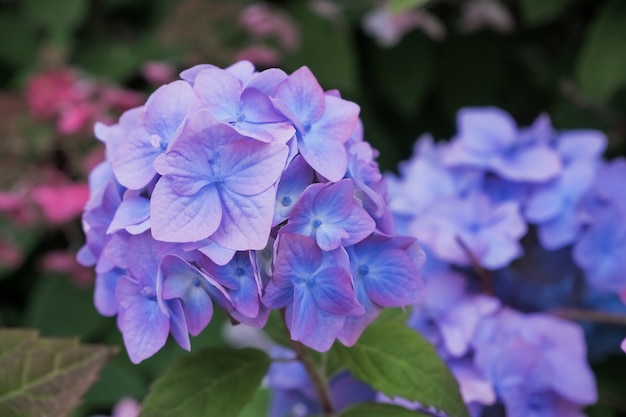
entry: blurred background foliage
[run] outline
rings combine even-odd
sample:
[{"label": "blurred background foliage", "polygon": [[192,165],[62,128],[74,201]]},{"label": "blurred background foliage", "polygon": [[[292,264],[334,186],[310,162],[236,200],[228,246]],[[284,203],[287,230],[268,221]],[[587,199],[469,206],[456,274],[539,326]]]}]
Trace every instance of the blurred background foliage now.
[{"label": "blurred background foliage", "polygon": [[[50,178],[60,174],[67,184],[85,184],[88,169],[81,166],[89,158],[103,157],[90,127],[61,132],[52,120],[35,116],[29,104],[28,86],[38,74],[70,69],[81,83],[98,84],[145,96],[179,70],[204,62],[226,67],[241,57],[253,60],[259,69],[276,65],[290,72],[303,65],[309,66],[325,89],[339,89],[343,96],[359,104],[367,138],[380,152],[379,162],[383,171],[394,171],[400,161],[410,156],[415,138],[428,131],[437,139],[450,137],[455,131],[455,114],[460,107],[490,105],[504,108],[522,125],[529,125],[541,112],[549,114],[556,129],[597,128],[609,136],[608,156],[626,155],[626,3],[622,0],[392,0],[389,6],[401,13],[420,12],[410,25],[394,37],[384,36],[395,25],[378,21],[378,30],[366,24],[371,13],[386,4],[372,0],[269,1],[261,4],[290,28],[264,32],[245,20],[245,12],[261,3],[239,0],[0,0],[0,165],[2,170],[0,212],[0,325],[38,328],[43,336],[78,336],[84,342],[122,343],[113,318],[101,317],[92,306],[91,282],[93,272],[68,263],[50,263],[50,253],[62,253],[72,258],[83,243],[78,211],[54,220],[45,209],[55,201],[24,206],[9,197],[32,198],[35,185],[50,184]],[[131,364],[124,353],[116,355],[87,395],[76,417],[108,411],[123,395],[142,399],[150,382],[183,351],[170,345],[138,366]],[[227,319],[221,315],[193,342],[193,347],[224,344],[220,325]],[[595,415],[610,416],[626,408],[626,398],[603,399],[611,406],[599,409]],[[601,384],[615,384],[616,369],[624,369],[622,360],[616,366],[598,366],[607,377]],[[114,121],[123,107],[108,106],[105,113]]]}]

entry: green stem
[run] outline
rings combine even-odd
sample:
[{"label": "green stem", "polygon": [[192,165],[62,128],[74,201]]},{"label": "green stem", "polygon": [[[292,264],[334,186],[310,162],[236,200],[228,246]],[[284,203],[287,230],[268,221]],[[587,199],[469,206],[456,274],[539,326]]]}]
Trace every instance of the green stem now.
[{"label": "green stem", "polygon": [[[324,416],[332,416],[336,413],[333,405],[329,387],[326,380],[324,373],[317,365],[309,353],[308,348],[301,343],[290,338],[291,344],[296,354],[297,359],[302,363],[311,381],[314,390],[317,396]],[[282,309],[281,313],[284,323],[284,309]]]},{"label": "green stem", "polygon": [[306,347],[299,342],[292,340],[292,345],[296,353],[298,360],[302,363],[306,370],[319,400],[322,411],[325,416],[330,416],[334,415],[334,409],[329,388],[325,377],[311,357]]}]

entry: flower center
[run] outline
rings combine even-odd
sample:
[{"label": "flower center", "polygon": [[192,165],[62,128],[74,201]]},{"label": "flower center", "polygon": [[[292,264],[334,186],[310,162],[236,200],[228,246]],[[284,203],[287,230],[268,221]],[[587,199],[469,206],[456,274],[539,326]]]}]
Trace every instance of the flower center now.
[{"label": "flower center", "polygon": [[141,295],[146,298],[152,301],[156,301],[156,294],[153,288],[146,286],[141,289]]},{"label": "flower center", "polygon": [[292,203],[292,198],[291,200],[290,196],[286,196],[282,198],[281,203],[282,205],[286,207],[291,205]]},{"label": "flower center", "polygon": [[167,146],[167,145],[166,141],[161,138],[160,136],[154,134],[150,136],[150,141],[151,145],[155,148],[159,148],[163,150],[165,150]]}]

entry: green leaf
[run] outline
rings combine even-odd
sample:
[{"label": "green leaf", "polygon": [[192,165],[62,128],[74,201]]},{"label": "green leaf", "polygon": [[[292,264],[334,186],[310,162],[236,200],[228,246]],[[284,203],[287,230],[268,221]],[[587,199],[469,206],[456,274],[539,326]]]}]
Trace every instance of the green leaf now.
[{"label": "green leaf", "polygon": [[389,0],[389,6],[391,11],[395,13],[400,13],[408,10],[414,8],[420,7],[428,3],[431,0]]},{"label": "green leaf", "polygon": [[525,22],[531,25],[539,25],[555,19],[569,6],[572,0],[552,0],[548,1],[544,0],[521,0],[520,5]]},{"label": "green leaf", "polygon": [[344,410],[338,417],[382,417],[380,416],[388,417],[417,417],[421,416],[428,417],[432,415],[427,414],[417,411],[409,410],[405,408],[392,404],[378,403],[361,403]]},{"label": "green leaf", "polygon": [[8,417],[19,416],[37,416],[58,417],[65,416],[79,404],[82,395],[96,379],[100,370],[116,349],[108,346],[98,345],[80,345],[77,339],[39,338],[37,331],[22,329],[0,329],[0,404],[0,415]]},{"label": "green leaf", "polygon": [[10,10],[0,11],[0,37],[3,39],[11,39],[11,42],[0,42],[0,60],[17,67],[29,65],[35,59],[37,50],[37,37],[35,32],[25,24],[24,19],[16,13]]},{"label": "green leaf", "polygon": [[369,384],[375,389],[391,397],[401,397],[411,401],[416,401],[425,406],[440,410],[453,417],[469,417],[468,412],[460,394],[457,381],[436,352],[433,346],[418,333],[393,318],[381,317],[366,329],[353,347],[348,348],[336,343],[334,347],[348,368],[355,377]]},{"label": "green leaf", "polygon": [[582,47],[576,67],[576,79],[582,92],[588,97],[599,104],[607,104],[619,88],[626,85],[626,49],[625,45],[626,33],[626,2],[619,0],[614,0],[606,3],[588,30],[585,42]]},{"label": "green leaf", "polygon": [[43,336],[79,336],[84,340],[96,336],[102,326],[106,326],[110,319],[99,315],[93,304],[93,289],[78,288],[66,277],[60,274],[47,274],[40,276],[32,290],[23,323],[24,327],[39,328]]},{"label": "green leaf", "polygon": [[166,371],[152,386],[142,405],[141,417],[191,416],[198,417],[236,417],[253,397],[269,367],[271,360],[263,351],[249,348],[244,349],[206,348],[183,358]]},{"label": "green leaf", "polygon": [[409,119],[414,119],[426,94],[432,86],[433,75],[434,49],[433,43],[420,33],[412,33],[405,37],[400,44],[393,48],[384,48],[373,46],[370,50],[372,55],[369,60],[379,93],[386,99],[389,105],[394,107]]},{"label": "green leaf", "polygon": [[270,405],[271,393],[269,389],[265,388],[259,388],[255,393],[252,401],[247,404],[239,415],[238,417],[253,417],[266,416],[268,413]]},{"label": "green leaf", "polygon": [[263,330],[274,342],[286,347],[291,348],[292,346],[288,331],[284,322],[284,320],[278,310],[272,310],[270,314],[267,322],[263,329]]}]

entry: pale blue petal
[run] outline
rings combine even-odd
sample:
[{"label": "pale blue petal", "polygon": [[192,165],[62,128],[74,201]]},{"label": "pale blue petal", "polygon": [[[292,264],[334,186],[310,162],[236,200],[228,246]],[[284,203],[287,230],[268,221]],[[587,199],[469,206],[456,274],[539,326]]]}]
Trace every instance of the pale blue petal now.
[{"label": "pale blue petal", "polygon": [[193,196],[178,196],[172,189],[172,181],[163,176],[157,183],[152,195],[151,208],[151,219],[152,233],[155,239],[170,242],[195,242],[209,237],[216,231],[222,219],[222,204],[218,190],[214,187],[205,187]]}]

